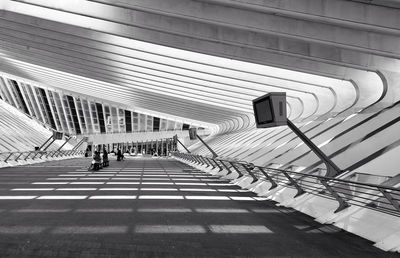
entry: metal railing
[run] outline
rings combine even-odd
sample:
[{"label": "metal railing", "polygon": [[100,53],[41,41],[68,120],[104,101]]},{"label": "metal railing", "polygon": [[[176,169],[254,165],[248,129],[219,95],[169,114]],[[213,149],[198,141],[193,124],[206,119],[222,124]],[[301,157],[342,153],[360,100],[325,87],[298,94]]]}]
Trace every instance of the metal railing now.
[{"label": "metal railing", "polygon": [[[198,155],[175,152],[173,155],[194,164],[205,166],[212,169],[218,169],[219,171],[226,170],[228,175],[235,172],[238,173],[239,177],[247,175],[253,178],[252,184],[258,180],[268,181],[271,185],[269,190],[279,187],[288,187],[296,190],[295,198],[306,193],[334,200],[338,202],[339,206],[334,212],[338,212],[345,209],[350,206],[356,206],[370,209],[400,217],[400,189],[387,185],[391,180],[378,184],[364,183],[312,174],[308,174],[278,169],[273,169],[266,167],[256,166],[251,163],[240,161],[221,159],[202,156]],[[400,179],[392,184],[400,187]]]},{"label": "metal railing", "polygon": [[85,151],[81,150],[56,150],[52,151],[38,151],[16,152],[6,152],[0,153],[0,162],[3,162],[8,163],[12,161],[16,162],[21,161],[27,161],[28,159],[33,160],[41,159],[44,160],[50,157],[50,158],[57,157],[67,157],[79,155],[84,155]]}]

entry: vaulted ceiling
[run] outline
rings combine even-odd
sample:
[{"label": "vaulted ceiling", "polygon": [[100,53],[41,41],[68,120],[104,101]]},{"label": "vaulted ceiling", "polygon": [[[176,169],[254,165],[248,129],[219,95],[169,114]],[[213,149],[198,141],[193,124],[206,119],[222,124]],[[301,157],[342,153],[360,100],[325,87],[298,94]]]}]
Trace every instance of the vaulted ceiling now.
[{"label": "vaulted ceiling", "polygon": [[362,109],[383,98],[388,89],[392,75],[400,72],[400,6],[397,1],[294,0],[280,1],[242,0],[24,0],[18,1],[0,0],[0,72],[9,74],[50,87],[63,89],[136,107],[143,110],[198,121],[207,126],[252,113],[251,100],[268,92],[283,91],[287,93],[290,118],[297,121]]}]

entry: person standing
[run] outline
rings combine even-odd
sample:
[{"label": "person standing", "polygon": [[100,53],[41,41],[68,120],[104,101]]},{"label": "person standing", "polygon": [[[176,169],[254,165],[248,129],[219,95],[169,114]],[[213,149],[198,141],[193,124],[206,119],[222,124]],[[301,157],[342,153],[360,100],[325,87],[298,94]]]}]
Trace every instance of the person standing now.
[{"label": "person standing", "polygon": [[104,147],[103,154],[103,167],[105,167],[109,166],[109,164],[108,153],[106,149]]}]

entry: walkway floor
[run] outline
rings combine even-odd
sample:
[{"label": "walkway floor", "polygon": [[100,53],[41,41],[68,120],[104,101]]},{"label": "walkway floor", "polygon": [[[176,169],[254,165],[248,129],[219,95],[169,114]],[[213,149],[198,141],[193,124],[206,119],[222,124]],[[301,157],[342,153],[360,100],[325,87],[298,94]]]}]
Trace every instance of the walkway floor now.
[{"label": "walkway floor", "polygon": [[44,163],[30,166],[0,169],[0,257],[399,257],[398,255],[384,252],[376,248],[368,241],[334,227],[315,223],[312,218],[290,209],[276,207],[274,203],[257,198],[253,193],[247,192],[218,179],[195,170],[175,160],[143,158],[120,162],[112,161],[109,167],[96,172],[88,172],[85,166],[89,165],[90,159],[78,159]]}]

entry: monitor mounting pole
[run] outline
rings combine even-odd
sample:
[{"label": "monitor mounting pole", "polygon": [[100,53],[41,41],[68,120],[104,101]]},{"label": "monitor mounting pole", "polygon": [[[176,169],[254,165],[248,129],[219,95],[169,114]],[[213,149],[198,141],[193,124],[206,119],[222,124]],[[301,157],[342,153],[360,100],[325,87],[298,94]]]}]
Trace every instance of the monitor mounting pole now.
[{"label": "monitor mounting pole", "polygon": [[184,147],[185,150],[189,153],[191,153],[182,142],[178,139],[177,135],[175,135],[175,138],[178,143],[183,147]]},{"label": "monitor mounting pole", "polygon": [[219,156],[213,151],[209,145],[205,143],[201,137],[196,133],[196,137],[205,145],[212,154],[213,155],[213,159],[214,159]]},{"label": "monitor mounting pole", "polygon": [[324,176],[329,177],[333,177],[341,173],[342,172],[340,168],[315,145],[304,133],[300,131],[300,129],[293,124],[288,118],[287,120],[287,124],[290,129],[311,149],[325,164],[327,169],[327,174]]}]

